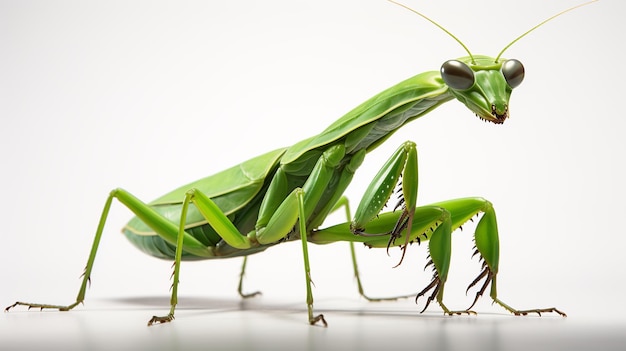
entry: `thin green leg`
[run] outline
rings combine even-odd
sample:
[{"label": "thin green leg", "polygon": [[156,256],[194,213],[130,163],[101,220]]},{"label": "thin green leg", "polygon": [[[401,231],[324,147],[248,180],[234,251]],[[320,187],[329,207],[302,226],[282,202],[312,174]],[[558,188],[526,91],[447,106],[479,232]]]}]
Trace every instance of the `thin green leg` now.
[{"label": "thin green leg", "polygon": [[179,280],[180,270],[180,266],[182,259],[184,233],[185,221],[186,221],[189,203],[193,195],[191,192],[187,192],[183,204],[180,218],[179,231],[177,237],[174,267],[171,298],[170,302],[171,306],[168,315],[164,316],[154,316],[148,321],[147,325],[150,326],[156,323],[165,323],[174,320],[174,313],[178,300],[177,300]]},{"label": "thin green leg", "polygon": [[224,240],[242,245],[250,245],[245,237],[239,238],[241,235],[231,222],[227,220],[219,208],[207,197],[201,192],[196,189],[192,189],[186,192],[182,205],[180,221],[177,231],[175,259],[173,277],[171,298],[170,303],[171,305],[169,313],[165,316],[153,316],[148,322],[148,326],[161,323],[166,323],[175,319],[174,314],[178,299],[177,301],[180,270],[183,249],[185,248],[184,241],[186,233],[184,229],[186,221],[189,206],[192,201],[199,208],[201,212],[213,227],[218,230],[220,235]]},{"label": "thin green leg", "polygon": [[30,308],[51,309],[57,309],[60,311],[68,311],[72,309],[83,302],[86,294],[86,290],[90,280],[92,269],[94,264],[97,251],[103,231],[113,199],[114,193],[112,192],[108,197],[105,203],[99,222],[86,266],[82,276],[83,278],[75,303],[66,306],[60,305],[33,303],[22,302],[18,301],[12,305],[5,308],[5,311],[9,311],[12,308],[18,306],[27,306],[29,310]]},{"label": "thin green leg", "polygon": [[[188,250],[184,242],[185,236],[184,225],[186,221],[189,205],[193,203],[207,221],[216,231],[221,238],[232,246],[249,247],[253,244],[249,237],[240,233],[237,229],[210,198],[198,189],[190,189],[186,194],[182,206],[180,222],[177,227],[175,260],[172,287],[170,312],[164,316],[154,316],[148,321],[148,326],[160,323],[166,323],[173,320],[177,301],[180,267],[183,249]],[[265,227],[249,234],[261,243],[271,243],[281,239],[291,231],[299,216],[304,216],[303,198],[302,190],[296,189],[283,200],[270,218]],[[305,260],[308,265],[308,257],[305,251]],[[309,309],[313,308],[311,302]],[[313,314],[310,309],[309,314]]]},{"label": "thin green leg", "polygon": [[368,301],[372,302],[391,301],[408,298],[415,296],[415,293],[405,295],[401,295],[389,297],[371,297],[365,294],[363,286],[361,281],[360,274],[358,268],[354,243],[350,242],[349,244],[350,246],[353,270],[356,281],[359,294]]},{"label": "thin green leg", "polygon": [[[361,279],[357,261],[356,252],[354,242],[349,242],[353,272],[356,281],[359,294],[368,301],[372,302],[391,301],[407,298],[415,296],[415,293],[406,295],[402,295],[390,297],[377,298],[371,297],[365,294]],[[351,221],[351,213],[348,199],[345,197],[341,197],[333,209],[333,212],[337,210],[341,207],[344,207],[347,221]]]},{"label": "thin green leg", "polygon": [[313,325],[320,321],[322,322],[325,327],[328,325],[322,314],[314,316],[313,309],[313,297],[311,285],[312,284],[308,252],[305,212],[303,191],[297,188],[296,195],[298,200],[299,216],[299,227],[302,245],[304,264],[307,298],[307,304],[309,323]]},{"label": "thin green leg", "polygon": [[244,256],[238,285],[238,294],[244,299],[252,297],[263,294],[259,291],[256,291],[252,293],[243,293],[243,281],[247,264],[247,256]]},{"label": "thin green leg", "polygon": [[510,312],[517,316],[525,316],[531,313],[537,313],[540,317],[542,313],[556,313],[564,317],[567,317],[567,314],[553,307],[549,308],[545,308],[522,310],[518,310],[511,307],[499,299],[497,298],[496,277],[494,276],[491,282],[491,289],[490,296],[494,302],[498,304]]},{"label": "thin green leg", "polygon": [[177,249],[175,257],[175,265],[173,277],[172,294],[170,314],[165,317],[153,317],[148,325],[158,322],[165,322],[173,319],[173,313],[177,300],[177,293],[180,263],[183,249],[199,256],[210,257],[213,255],[212,251],[197,240],[184,232],[184,226],[173,223],[159,214],[153,209],[126,191],[118,188],[111,191],[104,206],[97,229],[85,270],[83,276],[83,280],[78,293],[75,303],[66,306],[46,304],[17,302],[4,310],[8,310],[16,306],[23,305],[30,308],[51,309],[57,309],[61,311],[68,311],[84,301],[86,290],[91,278],[91,274],[97,251],[112,202],[113,198],[117,199],[154,230],[156,233],[169,242],[176,244]]}]

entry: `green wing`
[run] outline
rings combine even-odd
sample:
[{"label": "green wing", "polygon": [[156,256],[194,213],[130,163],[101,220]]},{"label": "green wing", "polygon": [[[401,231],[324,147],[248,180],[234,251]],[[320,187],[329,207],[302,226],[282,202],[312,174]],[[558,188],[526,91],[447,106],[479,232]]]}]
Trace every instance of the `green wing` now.
[{"label": "green wing", "polygon": [[[360,136],[358,129],[378,120],[379,127],[392,130],[396,130],[399,124],[422,115],[443,102],[452,98],[441,78],[439,72],[431,71],[414,76],[378,94],[357,107],[332,124],[320,134],[300,142],[289,148],[276,150],[254,158],[224,171],[188,184],[166,194],[150,203],[156,211],[175,222],[180,218],[181,204],[188,189],[196,188],[208,195],[228,216],[247,205],[262,188],[265,180],[280,163],[286,165],[296,161],[308,151],[332,144],[352,133],[357,141]],[[153,231],[137,218],[133,218],[125,228],[135,234],[144,235],[154,235]],[[186,227],[193,227],[206,223],[193,205],[189,207]],[[294,164],[292,168],[297,169],[305,175],[309,167],[300,167]],[[308,162],[307,157],[299,161],[312,165],[316,162]],[[374,148],[378,143],[369,145],[368,149]],[[360,129],[367,133],[367,127]],[[308,155],[315,160],[315,155]]]},{"label": "green wing", "polygon": [[[180,221],[181,205],[188,190],[195,188],[201,191],[213,200],[222,210],[226,215],[230,215],[248,204],[261,189],[267,176],[276,168],[281,157],[286,149],[282,148],[256,157],[218,173],[180,187],[164,195],[149,203],[158,212],[165,217],[175,222]],[[124,228],[134,234],[143,235],[155,235],[154,231],[135,216]],[[187,227],[197,226],[206,222],[194,206],[190,206],[187,218]]]}]

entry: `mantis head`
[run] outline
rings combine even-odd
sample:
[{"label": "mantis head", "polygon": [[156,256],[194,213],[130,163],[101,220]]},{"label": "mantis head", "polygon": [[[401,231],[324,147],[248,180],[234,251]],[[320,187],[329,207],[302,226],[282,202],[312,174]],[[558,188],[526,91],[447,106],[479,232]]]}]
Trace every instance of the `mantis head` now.
[{"label": "mantis head", "polygon": [[496,62],[494,58],[483,56],[475,56],[445,61],[440,70],[442,78],[453,95],[477,115],[481,119],[501,125],[507,118],[509,114],[508,104],[511,93],[514,88],[520,85],[524,77],[524,67],[520,61],[513,59]]},{"label": "mantis head", "polygon": [[548,18],[522,34],[505,46],[495,58],[484,56],[473,55],[465,45],[455,36],[439,24],[421,13],[405,5],[392,0],[388,1],[404,8],[424,18],[445,32],[462,46],[469,56],[454,60],[446,61],[441,68],[441,76],[453,95],[477,115],[481,119],[501,125],[508,117],[508,103],[512,89],[518,86],[524,79],[524,68],[520,61],[513,59],[502,59],[501,55],[513,44],[547,22],[567,12],[597,1],[593,0],[570,8]]}]

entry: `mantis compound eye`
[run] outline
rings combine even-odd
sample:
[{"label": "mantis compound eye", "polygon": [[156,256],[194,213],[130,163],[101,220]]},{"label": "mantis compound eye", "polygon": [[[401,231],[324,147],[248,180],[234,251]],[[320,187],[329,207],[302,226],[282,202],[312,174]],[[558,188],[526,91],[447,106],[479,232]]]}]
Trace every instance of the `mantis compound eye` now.
[{"label": "mantis compound eye", "polygon": [[473,86],[475,81],[474,74],[472,70],[469,66],[462,62],[457,60],[449,60],[444,62],[440,70],[442,78],[447,85],[452,88],[458,90],[464,90],[468,89]]},{"label": "mantis compound eye", "polygon": [[506,61],[502,64],[501,71],[504,77],[508,84],[511,88],[515,88],[521,84],[524,78],[524,72],[525,74],[524,68],[521,62],[515,59],[511,59]]}]

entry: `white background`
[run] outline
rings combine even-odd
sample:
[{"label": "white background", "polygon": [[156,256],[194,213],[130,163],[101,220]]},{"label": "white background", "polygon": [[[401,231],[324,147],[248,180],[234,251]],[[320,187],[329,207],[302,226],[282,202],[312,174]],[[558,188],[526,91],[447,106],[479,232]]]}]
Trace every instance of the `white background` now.
[{"label": "white background", "polygon": [[[264,296],[241,303],[236,293],[240,259],[183,264],[180,289],[181,298],[175,324],[145,328],[149,316],[168,313],[170,263],[145,256],[130,245],[118,230],[133,215],[115,202],[101,244],[85,305],[70,313],[13,311],[0,315],[2,344],[26,348],[44,343],[72,348],[170,348],[283,347],[296,345],[310,349],[342,345],[361,349],[387,346],[455,348],[564,347],[623,341],[625,321],[624,246],[625,151],[623,107],[625,8],[619,1],[603,0],[555,19],[515,44],[503,56],[523,61],[527,79],[512,93],[510,121],[501,126],[483,123],[455,100],[401,130],[368,157],[347,193],[355,206],[372,176],[401,142],[413,139],[419,147],[420,177],[419,200],[422,204],[457,197],[484,196],[493,202],[498,214],[501,243],[500,297],[517,308],[556,306],[568,312],[569,318],[514,318],[485,298],[476,307],[478,317],[443,318],[436,304],[421,316],[412,299],[386,304],[368,304],[357,296],[346,243],[309,247],[317,310],[326,314],[329,329],[307,327],[300,244],[285,244],[250,258],[245,290],[263,290]],[[101,210],[109,190],[122,186],[146,202],[182,184],[212,174],[265,151],[289,145],[317,133],[358,104],[387,87],[425,70],[437,70],[444,60],[467,55],[455,41],[421,18],[385,1],[243,1],[223,1],[0,1],[0,151],[2,192],[0,246],[0,304],[8,305],[17,300],[63,304],[73,302]],[[462,39],[474,54],[496,55],[507,43],[537,23],[579,1],[405,1],[429,16]],[[365,286],[371,295],[382,296],[420,291],[432,275],[421,270],[426,261],[425,247],[411,246],[404,265],[394,270],[400,252],[358,248]],[[445,297],[450,308],[466,308],[474,294],[465,295],[465,287],[480,272],[477,260],[470,260],[472,225],[454,235],[452,266]]]}]

